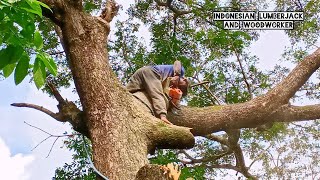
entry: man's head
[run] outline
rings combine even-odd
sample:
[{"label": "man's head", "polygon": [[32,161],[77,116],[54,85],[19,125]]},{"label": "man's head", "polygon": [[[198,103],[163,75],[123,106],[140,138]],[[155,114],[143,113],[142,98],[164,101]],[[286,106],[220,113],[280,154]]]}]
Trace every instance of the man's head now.
[{"label": "man's head", "polygon": [[170,86],[170,87],[174,88],[178,88],[183,92],[182,96],[186,96],[187,94],[189,83],[187,79],[188,78],[183,77],[175,76],[172,78],[171,77]]}]

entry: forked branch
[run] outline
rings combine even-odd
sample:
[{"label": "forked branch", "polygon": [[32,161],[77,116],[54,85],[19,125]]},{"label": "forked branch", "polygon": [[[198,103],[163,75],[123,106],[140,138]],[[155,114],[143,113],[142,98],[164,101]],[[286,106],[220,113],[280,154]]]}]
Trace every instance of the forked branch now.
[{"label": "forked branch", "polygon": [[54,96],[59,103],[57,107],[58,107],[59,111],[58,113],[55,113],[41,106],[33,104],[25,103],[15,103],[11,104],[12,106],[19,107],[23,107],[32,108],[40,111],[47,114],[48,115],[60,122],[68,122],[73,126],[74,130],[75,130],[83,134],[88,137],[88,130],[86,124],[84,120],[82,111],[71,101],[68,101],[63,98],[59,92],[55,87],[53,84],[48,82],[48,86],[49,86]]}]

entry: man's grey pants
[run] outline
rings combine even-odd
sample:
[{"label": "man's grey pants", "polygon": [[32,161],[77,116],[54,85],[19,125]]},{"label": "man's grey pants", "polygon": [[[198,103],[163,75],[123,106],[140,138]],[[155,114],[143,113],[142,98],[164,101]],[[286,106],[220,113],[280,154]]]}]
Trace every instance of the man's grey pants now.
[{"label": "man's grey pants", "polygon": [[167,109],[169,105],[169,101],[164,92],[163,89],[161,76],[150,66],[146,66],[137,70],[131,77],[129,82],[126,87],[129,91],[129,92],[134,93],[138,91],[142,91],[146,92],[150,99],[152,104],[152,105],[153,110],[158,118],[160,114],[167,114]]}]

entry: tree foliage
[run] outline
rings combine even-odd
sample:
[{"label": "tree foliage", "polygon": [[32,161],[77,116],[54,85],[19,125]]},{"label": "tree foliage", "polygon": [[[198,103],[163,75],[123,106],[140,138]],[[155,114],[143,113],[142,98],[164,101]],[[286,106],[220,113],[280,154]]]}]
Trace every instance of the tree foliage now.
[{"label": "tree foliage", "polygon": [[[33,72],[33,78],[36,85],[39,88],[44,85],[46,76],[46,70],[55,76],[57,73],[57,67],[52,57],[45,53],[42,35],[41,35],[35,22],[39,17],[42,18],[42,7],[49,11],[49,7],[41,2],[34,0],[17,1],[3,0],[0,3],[1,12],[0,13],[1,28],[0,33],[1,48],[0,55],[0,70],[2,70],[4,77],[9,77],[14,72],[14,79],[16,84],[21,83],[28,73],[30,66]],[[31,57],[34,60],[34,64],[29,66]]]}]

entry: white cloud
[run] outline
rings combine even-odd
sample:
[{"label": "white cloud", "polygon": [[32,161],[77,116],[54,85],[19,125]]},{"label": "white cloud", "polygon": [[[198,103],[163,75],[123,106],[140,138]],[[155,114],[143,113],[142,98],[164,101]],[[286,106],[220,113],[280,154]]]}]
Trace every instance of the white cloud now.
[{"label": "white cloud", "polygon": [[30,175],[26,170],[26,166],[32,163],[34,159],[35,158],[31,155],[27,155],[17,154],[13,156],[12,156],[9,148],[1,138],[0,139],[0,179],[20,180],[24,180],[28,179]]},{"label": "white cloud", "polygon": [[[58,111],[56,107],[57,103],[53,98],[49,98],[48,95],[36,89],[34,85],[24,81],[20,86],[15,86],[13,80],[10,78],[0,82],[0,89],[3,90],[0,96],[0,113],[1,115],[0,122],[3,128],[0,128],[0,137],[6,142],[5,149],[3,143],[0,146],[0,160],[1,164],[0,169],[0,180],[4,179],[13,180],[17,179],[22,180],[50,180],[54,175],[55,169],[64,165],[64,163],[72,161],[71,152],[65,148],[60,148],[63,144],[63,138],[59,139],[54,146],[50,155],[47,159],[46,157],[52,145],[54,138],[51,138],[40,145],[34,151],[30,151],[48,135],[23,123],[25,121],[44,130],[55,135],[62,135],[66,130],[69,134],[71,132],[70,127],[67,122],[64,124],[53,119],[49,116],[43,113],[33,109],[13,107],[9,104],[17,102],[23,102],[37,104],[47,108],[55,112]],[[70,100],[74,100],[78,98],[70,92],[71,90],[65,90],[62,95]],[[24,157],[33,157],[32,161],[28,163],[20,162],[17,160],[28,160]],[[4,157],[11,157],[10,166],[8,164]],[[13,177],[13,176],[20,175],[19,177]],[[1,171],[7,172],[6,174]]]}]

